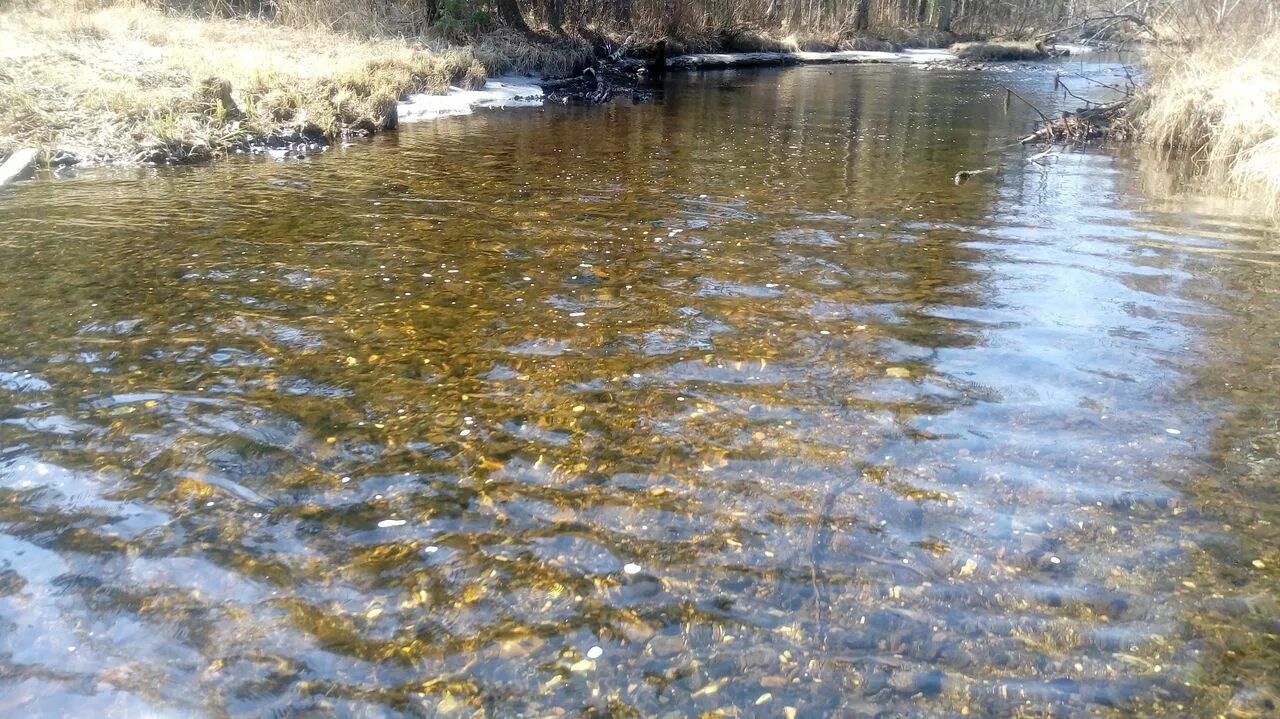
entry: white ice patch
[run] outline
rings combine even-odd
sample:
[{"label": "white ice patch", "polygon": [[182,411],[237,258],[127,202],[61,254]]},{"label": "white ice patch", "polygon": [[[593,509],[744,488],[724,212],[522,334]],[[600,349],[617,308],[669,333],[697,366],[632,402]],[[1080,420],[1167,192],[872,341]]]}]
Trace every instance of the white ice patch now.
[{"label": "white ice patch", "polygon": [[490,78],[480,90],[464,90],[460,88],[451,88],[449,92],[441,95],[421,94],[412,95],[398,106],[398,117],[401,122],[423,121],[446,117],[472,114],[475,108],[537,107],[543,104],[543,91],[534,78],[515,76]]},{"label": "white ice patch", "polygon": [[1095,53],[1097,48],[1087,45],[1071,43],[1056,43],[1053,47],[1058,50],[1063,50],[1068,52],[1070,56]]}]

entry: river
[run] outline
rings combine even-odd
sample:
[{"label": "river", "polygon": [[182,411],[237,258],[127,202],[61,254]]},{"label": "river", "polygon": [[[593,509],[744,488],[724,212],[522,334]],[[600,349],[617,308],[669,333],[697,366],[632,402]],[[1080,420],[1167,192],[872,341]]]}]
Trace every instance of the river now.
[{"label": "river", "polygon": [[[232,159],[208,167],[81,171],[75,178],[15,185],[0,197],[0,715],[33,717],[529,717],[1274,716],[1280,654],[1280,391],[1280,245],[1260,213],[1147,156],[1070,150],[1032,162],[1016,141],[1037,117],[1006,86],[1048,111],[1071,106],[1047,68],[969,71],[896,66],[831,66],[672,76],[651,103],[510,110],[429,123],[296,162]],[[1091,77],[1123,82],[1118,66],[1092,66]],[[995,167],[957,186],[956,171]],[[1096,84],[1069,76],[1074,93],[1097,91]]]}]

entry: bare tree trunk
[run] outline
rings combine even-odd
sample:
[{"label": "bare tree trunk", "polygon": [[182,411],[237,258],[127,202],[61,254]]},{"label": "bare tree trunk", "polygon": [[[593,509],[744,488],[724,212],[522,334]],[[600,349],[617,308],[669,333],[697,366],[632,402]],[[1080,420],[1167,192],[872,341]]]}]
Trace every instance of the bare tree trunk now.
[{"label": "bare tree trunk", "polygon": [[497,0],[497,6],[499,17],[503,23],[509,27],[522,33],[530,34],[531,30],[524,19],[519,7],[517,0]]},{"label": "bare tree trunk", "polygon": [[869,27],[871,0],[857,0],[853,22],[853,29],[857,32],[865,32]]},{"label": "bare tree trunk", "polygon": [[951,31],[951,27],[953,4],[953,0],[938,0],[938,15],[936,28],[939,32],[948,33]]},{"label": "bare tree trunk", "polygon": [[547,6],[547,22],[554,31],[561,32],[563,28],[564,16],[564,0],[548,0]]},{"label": "bare tree trunk", "polygon": [[679,30],[680,11],[679,0],[664,0],[663,24],[664,32],[668,38],[674,38]]}]

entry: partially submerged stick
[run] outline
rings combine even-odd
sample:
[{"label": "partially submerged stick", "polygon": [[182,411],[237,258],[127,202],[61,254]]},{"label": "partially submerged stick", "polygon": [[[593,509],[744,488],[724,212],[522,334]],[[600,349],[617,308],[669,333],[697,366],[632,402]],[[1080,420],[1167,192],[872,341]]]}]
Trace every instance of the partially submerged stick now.
[{"label": "partially submerged stick", "polygon": [[964,170],[957,172],[954,178],[954,183],[958,186],[964,184],[972,178],[979,175],[987,173],[991,173],[997,170],[998,165],[974,170]]},{"label": "partially submerged stick", "polygon": [[1006,114],[1010,106],[1010,98],[1016,98],[1036,112],[1042,119],[1046,123],[1051,121],[1049,117],[1044,114],[1038,107],[1008,87],[1004,86],[1006,93],[1004,106]]}]

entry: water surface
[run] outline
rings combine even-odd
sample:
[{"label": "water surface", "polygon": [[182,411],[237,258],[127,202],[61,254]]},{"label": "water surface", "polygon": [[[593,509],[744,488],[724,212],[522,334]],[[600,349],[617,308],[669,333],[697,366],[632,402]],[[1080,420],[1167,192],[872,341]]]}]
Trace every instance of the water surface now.
[{"label": "water surface", "polygon": [[[1036,117],[1028,107],[1002,108],[1006,84],[1048,109],[1061,105],[1049,71],[973,72],[858,66],[676,76],[652,104],[508,111],[428,124],[297,163],[232,160],[204,168],[85,172],[73,179],[16,186],[0,197],[0,712],[31,716],[620,716],[1271,716],[1278,652],[1277,345],[1280,335],[1277,239],[1260,219],[1139,158],[1072,151],[1031,163],[1015,141]],[[959,187],[956,171],[997,167]]]}]

